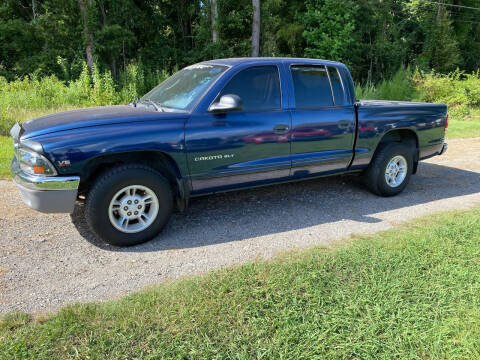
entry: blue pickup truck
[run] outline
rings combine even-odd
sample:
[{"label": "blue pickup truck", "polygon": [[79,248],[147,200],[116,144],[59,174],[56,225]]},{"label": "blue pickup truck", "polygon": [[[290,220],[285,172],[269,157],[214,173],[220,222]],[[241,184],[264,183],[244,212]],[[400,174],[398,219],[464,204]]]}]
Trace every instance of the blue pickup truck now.
[{"label": "blue pickup truck", "polygon": [[122,246],[137,244],[155,237],[165,225],[173,210],[185,211],[190,197],[237,189],[344,173],[361,173],[368,188],[379,196],[393,196],[403,191],[421,160],[446,152],[445,133],[448,123],[447,106],[440,104],[356,100],[354,84],[348,68],[342,63],[313,59],[275,58],[238,58],[206,61],[187,67],[167,79],[140,99],[128,105],[89,108],[53,114],[15,125],[11,131],[15,148],[11,169],[24,201],[30,207],[42,212],[72,212],[77,201],[85,201],[85,218],[93,232],[106,243]]}]

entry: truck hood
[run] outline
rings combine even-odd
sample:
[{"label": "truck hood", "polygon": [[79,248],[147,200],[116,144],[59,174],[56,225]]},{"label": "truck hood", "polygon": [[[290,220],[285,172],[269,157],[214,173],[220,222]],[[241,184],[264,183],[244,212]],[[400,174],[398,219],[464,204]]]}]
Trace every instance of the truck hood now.
[{"label": "truck hood", "polygon": [[137,121],[160,121],[172,119],[186,118],[189,114],[185,112],[158,112],[153,109],[144,107],[136,107],[128,105],[113,106],[94,107],[56,113],[40,117],[21,124],[22,131],[21,135],[22,139],[27,139],[36,136],[55,132],[94,126]]}]

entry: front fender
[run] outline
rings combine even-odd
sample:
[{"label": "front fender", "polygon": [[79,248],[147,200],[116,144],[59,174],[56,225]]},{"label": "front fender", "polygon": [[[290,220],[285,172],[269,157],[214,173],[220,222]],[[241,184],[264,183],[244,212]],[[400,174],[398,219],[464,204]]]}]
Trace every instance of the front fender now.
[{"label": "front fender", "polygon": [[188,173],[185,152],[184,131],[185,119],[171,119],[158,122],[136,122],[89,127],[52,133],[31,138],[42,144],[45,154],[56,167],[60,175],[81,174],[85,165],[96,158],[115,154],[145,151],[156,151],[168,154],[176,163],[182,177],[186,177]]}]

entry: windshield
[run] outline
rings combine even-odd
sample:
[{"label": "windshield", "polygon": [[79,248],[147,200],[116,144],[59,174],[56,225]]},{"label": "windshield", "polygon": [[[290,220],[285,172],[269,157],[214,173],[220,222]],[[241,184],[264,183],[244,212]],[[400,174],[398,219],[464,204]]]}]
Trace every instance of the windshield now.
[{"label": "windshield", "polygon": [[175,74],[167,79],[148,93],[142,97],[141,101],[152,101],[157,105],[161,107],[189,111],[194,107],[207,88],[228,68],[224,66],[201,64],[196,64],[185,68]]}]

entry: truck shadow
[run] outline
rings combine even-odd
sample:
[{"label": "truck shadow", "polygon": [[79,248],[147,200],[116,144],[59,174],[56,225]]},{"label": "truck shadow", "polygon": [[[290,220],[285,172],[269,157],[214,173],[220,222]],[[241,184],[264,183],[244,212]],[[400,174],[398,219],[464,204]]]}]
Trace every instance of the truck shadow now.
[{"label": "truck shadow", "polygon": [[147,252],[198,247],[230,242],[295,230],[343,220],[352,220],[364,223],[375,223],[383,221],[375,217],[376,213],[424,204],[438,200],[476,193],[480,192],[480,173],[429,163],[421,163],[417,174],[413,176],[409,185],[403,193],[396,197],[384,198],[373,195],[364,187],[358,176],[337,176],[247,190],[219,194],[192,199],[188,212],[174,214],[163,232],[153,240],[144,244],[126,248],[120,248],[104,244],[91,233],[82,216],[83,207],[79,205],[72,216],[73,223],[82,237],[96,246],[109,251],[126,252]]}]

